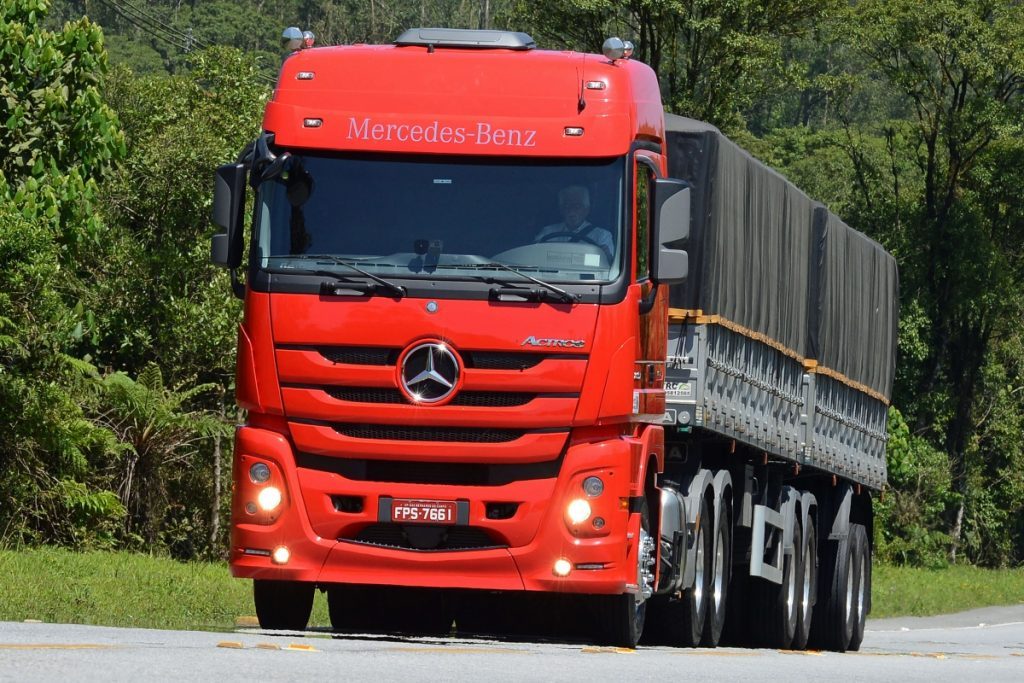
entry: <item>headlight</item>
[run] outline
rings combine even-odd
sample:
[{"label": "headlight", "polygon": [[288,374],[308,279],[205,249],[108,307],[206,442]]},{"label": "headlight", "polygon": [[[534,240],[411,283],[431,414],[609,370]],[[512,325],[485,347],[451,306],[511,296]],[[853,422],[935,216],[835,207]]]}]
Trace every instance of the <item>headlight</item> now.
[{"label": "headlight", "polygon": [[260,506],[264,511],[271,511],[280,505],[282,498],[281,492],[277,487],[269,486],[260,491],[257,499]]},{"label": "headlight", "polygon": [[251,480],[255,483],[260,484],[267,482],[270,478],[271,474],[270,468],[264,463],[259,462],[252,465],[249,471]]},{"label": "headlight", "polygon": [[598,497],[604,490],[604,482],[598,477],[592,476],[586,478],[583,483],[583,488],[586,494],[590,497]]},{"label": "headlight", "polygon": [[579,524],[588,519],[591,514],[591,508],[589,503],[583,499],[574,499],[569,505],[567,509],[567,513],[573,524]]}]

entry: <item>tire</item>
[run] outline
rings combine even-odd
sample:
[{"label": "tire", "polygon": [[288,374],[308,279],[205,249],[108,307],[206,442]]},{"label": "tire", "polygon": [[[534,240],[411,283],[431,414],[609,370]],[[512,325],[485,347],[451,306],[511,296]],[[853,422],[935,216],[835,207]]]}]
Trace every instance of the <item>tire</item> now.
[{"label": "tire", "polygon": [[704,634],[706,617],[708,612],[707,598],[711,589],[712,560],[711,543],[711,514],[706,499],[702,499],[694,538],[696,571],[693,586],[684,590],[681,597],[661,597],[652,603],[651,610],[656,632],[651,634],[650,643],[682,647],[698,647]]},{"label": "tire", "polygon": [[813,515],[808,517],[807,527],[803,530],[804,534],[803,543],[803,557],[800,576],[798,581],[799,593],[798,619],[796,631],[793,639],[792,648],[796,650],[806,649],[810,637],[811,627],[818,588],[818,550],[817,537]]},{"label": "tire", "polygon": [[835,541],[827,541],[821,547],[822,553],[820,569],[818,601],[811,627],[810,643],[814,648],[843,652],[847,650],[853,637],[854,615],[853,611],[855,588],[852,547],[853,541],[853,524],[846,538]]},{"label": "tire", "polygon": [[305,630],[312,610],[315,588],[315,584],[298,582],[263,580],[256,579],[253,584],[253,595],[256,612],[261,628],[271,630]]},{"label": "tire", "polygon": [[854,523],[851,527],[851,536],[852,544],[851,548],[852,562],[855,574],[854,581],[855,589],[852,613],[853,621],[851,638],[848,647],[849,652],[859,650],[863,640],[871,592],[871,550],[864,525]]},{"label": "tire", "polygon": [[803,561],[801,528],[799,519],[794,519],[793,539],[794,551],[783,558],[783,574],[781,584],[775,584],[763,579],[756,579],[755,590],[762,617],[758,627],[760,633],[759,644],[765,647],[781,649],[789,649],[792,645],[797,629],[799,608],[798,589]]},{"label": "tire", "polygon": [[708,582],[709,590],[706,596],[707,607],[700,644],[706,647],[716,647],[720,642],[726,619],[728,588],[731,576],[731,537],[729,521],[724,500],[714,523],[712,550],[710,561],[711,569]]},{"label": "tire", "polygon": [[[629,593],[620,595],[603,596],[594,596],[597,609],[597,622],[600,626],[599,639],[605,644],[633,648],[637,645],[643,632],[649,600],[638,594]],[[649,507],[645,498],[641,504],[640,517],[640,533],[637,553],[639,585],[640,564],[648,560],[652,565],[656,560],[656,543],[650,533]],[[649,586],[652,591],[655,586]]]}]

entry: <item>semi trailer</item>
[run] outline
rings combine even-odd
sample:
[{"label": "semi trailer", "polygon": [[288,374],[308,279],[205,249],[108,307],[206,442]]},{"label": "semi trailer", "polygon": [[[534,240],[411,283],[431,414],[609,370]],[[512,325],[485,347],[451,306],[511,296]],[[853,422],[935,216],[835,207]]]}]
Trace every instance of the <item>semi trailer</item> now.
[{"label": "semi trailer", "polygon": [[212,262],[230,269],[232,286],[245,305],[238,335],[236,397],[247,418],[236,431],[229,568],[234,576],[252,579],[256,613],[264,629],[305,629],[316,589],[326,591],[332,625],[341,632],[381,625],[443,633],[482,621],[494,596],[521,596],[549,614],[570,612],[600,641],[633,648],[641,638],[683,646],[740,642],[783,648],[858,649],[871,600],[872,497],[886,484],[886,418],[895,367],[898,285],[894,258],[708,124],[664,113],[656,75],[622,40],[608,39],[601,55],[542,50],[523,32],[410,29],[392,44],[316,47],[299,33],[266,108],[261,134],[237,161],[217,168]]}]

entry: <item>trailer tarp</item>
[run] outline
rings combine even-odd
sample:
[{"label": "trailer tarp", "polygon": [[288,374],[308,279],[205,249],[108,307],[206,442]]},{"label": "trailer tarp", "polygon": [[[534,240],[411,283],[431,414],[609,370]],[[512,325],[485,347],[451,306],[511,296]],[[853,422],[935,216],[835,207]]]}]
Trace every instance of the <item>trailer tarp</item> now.
[{"label": "trailer tarp", "polygon": [[895,261],[879,245],[843,223],[775,171],[763,164],[707,123],[666,114],[668,173],[691,184],[690,279],[683,285],[671,288],[670,305],[720,317],[774,341],[804,358],[811,360],[889,398],[894,374],[898,287]]}]

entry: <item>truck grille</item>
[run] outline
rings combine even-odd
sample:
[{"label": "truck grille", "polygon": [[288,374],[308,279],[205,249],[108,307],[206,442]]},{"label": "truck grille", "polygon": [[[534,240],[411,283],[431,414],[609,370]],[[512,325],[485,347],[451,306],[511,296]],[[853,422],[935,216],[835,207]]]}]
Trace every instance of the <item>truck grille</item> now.
[{"label": "truck grille", "polygon": [[[586,360],[586,355],[570,355],[512,351],[459,351],[467,368],[493,370],[524,370],[532,368],[549,358],[569,358]],[[314,350],[326,359],[334,363],[373,366],[394,366],[402,349],[387,347],[326,346],[314,347],[288,344],[277,347],[298,350]]]},{"label": "truck grille", "polygon": [[[552,460],[533,463],[500,464],[480,463],[442,463],[418,461],[366,459],[326,456],[301,452],[296,455],[297,465],[301,468],[338,474],[350,480],[386,483],[427,484],[462,486],[501,486],[524,480],[552,479],[558,476],[562,460],[561,456]],[[341,499],[334,501],[336,509],[341,507]]]},{"label": "truck grille", "polygon": [[390,523],[377,523],[366,527],[351,539],[341,538],[337,540],[348,541],[382,547],[422,551],[446,551],[491,549],[508,547],[494,541],[485,529],[471,526],[453,526],[449,527],[401,525]]},{"label": "truck grille", "polygon": [[422,427],[395,425],[340,423],[332,425],[335,431],[344,436],[361,439],[374,440],[447,442],[478,443],[501,443],[513,441],[524,436],[525,430],[483,428],[440,427]]},{"label": "truck grille", "polygon": [[[399,390],[390,388],[333,386],[326,386],[322,389],[335,399],[352,402],[390,404],[404,404],[409,403]],[[461,392],[448,404],[453,406],[474,407],[514,407],[524,405],[537,398],[537,394],[517,392]]]}]

